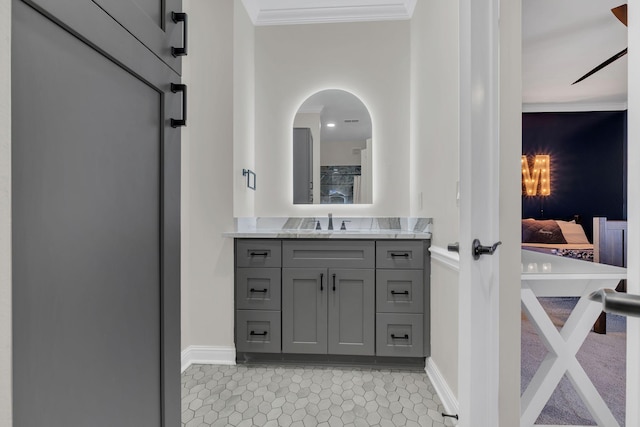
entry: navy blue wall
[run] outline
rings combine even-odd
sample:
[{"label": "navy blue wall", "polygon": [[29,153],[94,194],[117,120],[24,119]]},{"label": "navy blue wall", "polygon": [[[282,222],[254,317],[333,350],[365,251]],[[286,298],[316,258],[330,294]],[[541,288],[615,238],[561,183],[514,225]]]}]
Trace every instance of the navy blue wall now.
[{"label": "navy blue wall", "polygon": [[627,140],[626,125],[627,115],[626,111],[605,112],[537,113],[523,113],[523,155],[547,154],[551,155],[551,196],[543,198],[538,196],[530,197],[523,196],[522,204],[523,218],[570,219],[575,214],[581,215],[587,237],[592,240],[592,217],[603,216],[612,219],[626,219],[626,158]]}]

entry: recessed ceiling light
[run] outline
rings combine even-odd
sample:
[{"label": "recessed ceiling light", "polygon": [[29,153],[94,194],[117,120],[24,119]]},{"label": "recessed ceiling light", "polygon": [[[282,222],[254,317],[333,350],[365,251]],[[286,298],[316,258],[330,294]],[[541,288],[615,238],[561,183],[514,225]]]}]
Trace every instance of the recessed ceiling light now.
[{"label": "recessed ceiling light", "polygon": [[332,122],[328,123],[327,122],[326,126],[332,128],[336,126],[336,124]]}]

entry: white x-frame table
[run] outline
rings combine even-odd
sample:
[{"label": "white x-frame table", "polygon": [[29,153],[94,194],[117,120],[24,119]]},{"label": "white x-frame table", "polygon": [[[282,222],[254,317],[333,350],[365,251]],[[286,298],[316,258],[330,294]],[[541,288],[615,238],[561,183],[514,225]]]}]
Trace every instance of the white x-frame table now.
[{"label": "white x-frame table", "polygon": [[[565,373],[599,427],[619,427],[618,423],[602,398],[576,358],[577,353],[602,310],[602,304],[588,300],[588,295],[599,289],[608,288],[615,289],[619,281],[626,278],[626,269],[612,266],[567,258],[554,255],[522,250],[521,296],[522,308],[532,323],[549,352],[541,364],[521,398],[521,427],[532,427]],[[537,297],[565,297],[576,296],[580,299],[561,330],[557,330],[539,302]]]}]

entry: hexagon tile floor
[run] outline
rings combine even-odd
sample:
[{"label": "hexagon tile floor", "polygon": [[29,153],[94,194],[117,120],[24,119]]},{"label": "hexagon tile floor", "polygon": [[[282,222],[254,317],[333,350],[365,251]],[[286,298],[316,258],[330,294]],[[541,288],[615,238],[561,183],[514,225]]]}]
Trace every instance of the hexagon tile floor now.
[{"label": "hexagon tile floor", "polygon": [[373,426],[443,427],[453,425],[450,420],[441,418],[443,407],[433,387],[424,372],[324,367],[273,366],[269,365],[245,366],[192,365],[182,375],[182,427],[254,426],[329,427],[343,426],[350,427]]}]

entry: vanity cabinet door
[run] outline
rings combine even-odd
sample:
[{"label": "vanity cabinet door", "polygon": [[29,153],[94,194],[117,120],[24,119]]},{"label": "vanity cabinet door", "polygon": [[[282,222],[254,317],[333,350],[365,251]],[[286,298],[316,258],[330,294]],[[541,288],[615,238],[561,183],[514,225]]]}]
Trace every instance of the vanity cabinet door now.
[{"label": "vanity cabinet door", "polygon": [[329,269],[329,277],[328,350],[328,354],[359,355],[375,355],[375,275],[373,269]]},{"label": "vanity cabinet door", "polygon": [[327,354],[327,269],[321,268],[284,268],[282,274],[282,349],[284,353]]}]

